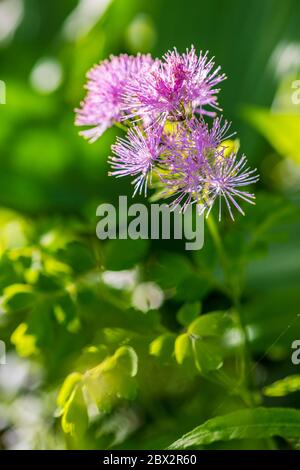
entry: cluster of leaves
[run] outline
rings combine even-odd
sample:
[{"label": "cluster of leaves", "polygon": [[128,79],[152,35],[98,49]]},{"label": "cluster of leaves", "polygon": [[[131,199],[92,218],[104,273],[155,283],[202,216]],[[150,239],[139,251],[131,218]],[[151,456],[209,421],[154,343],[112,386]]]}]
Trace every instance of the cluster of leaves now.
[{"label": "cluster of leaves", "polygon": [[[247,388],[244,367],[245,333],[240,322],[235,298],[251,288],[251,275],[247,269],[250,259],[260,259],[275,231],[280,235],[280,228],[294,212],[276,199],[260,197],[260,211],[253,211],[250,222],[245,219],[237,233],[229,230],[225,240],[228,266],[222,271],[211,237],[207,236],[204,249],[190,256],[162,251],[159,256],[153,256],[147,240],[112,240],[104,243],[96,241],[88,225],[72,220],[40,220],[33,225],[31,220],[9,211],[2,211],[1,255],[2,329],[5,340],[12,345],[20,356],[42,364],[46,373],[42,387],[45,393],[57,393],[56,417],[60,416],[68,447],[144,446],[147,433],[151,434],[150,446],[167,446],[179,436],[172,424],[184,416],[187,421],[186,431],[196,425],[201,396],[196,391],[201,383],[204,400],[208,419],[219,407],[225,412],[262,402],[262,397]],[[279,435],[289,440],[298,438],[299,416],[291,409],[281,427],[283,411],[253,408],[212,419],[174,444],[174,448],[201,447],[220,440],[263,439]],[[263,352],[269,335],[278,335],[285,323],[280,316],[273,324],[273,331],[261,330],[259,337],[251,341],[251,348],[258,353]],[[297,380],[291,378],[285,387],[276,384],[263,390],[265,396],[276,396],[279,390],[297,390]],[[163,419],[152,409],[152,403],[168,401],[174,415],[171,420],[168,412]],[[153,287],[164,299],[163,305],[153,305]],[[251,307],[251,294],[243,309],[246,323]],[[143,287],[142,306],[137,300],[136,292]],[[239,252],[231,240],[234,234],[239,237]],[[255,318],[255,326],[266,324],[266,318]],[[207,393],[212,394],[211,409],[205,404]],[[272,202],[275,212],[266,217],[263,207],[268,211]],[[288,351],[288,338],[284,338],[280,348]],[[133,431],[137,429],[142,430],[139,441]],[[119,285],[108,279],[115,277],[123,282]],[[166,430],[165,438],[160,437],[161,428]],[[249,226],[256,226],[256,232],[249,232]],[[178,407],[178,399],[183,401],[182,407]],[[262,430],[259,435],[255,430],[256,426]],[[254,427],[246,425],[252,420]],[[158,426],[157,435],[152,428]]]},{"label": "cluster of leaves", "polygon": [[98,361],[103,354],[103,360],[100,364],[93,368],[88,370],[83,374],[76,372],[70,374],[65,380],[60,391],[57,401],[62,417],[62,427],[65,433],[70,433],[73,435],[79,435],[86,430],[88,423],[88,416],[84,399],[84,391],[86,388],[90,401],[93,400],[101,412],[109,412],[115,404],[116,400],[123,398],[128,400],[134,398],[136,394],[136,384],[133,379],[137,373],[137,356],[133,348],[125,346],[118,348],[113,356],[108,356],[107,348],[104,346],[99,348],[93,347],[88,348],[87,352],[97,356]]}]

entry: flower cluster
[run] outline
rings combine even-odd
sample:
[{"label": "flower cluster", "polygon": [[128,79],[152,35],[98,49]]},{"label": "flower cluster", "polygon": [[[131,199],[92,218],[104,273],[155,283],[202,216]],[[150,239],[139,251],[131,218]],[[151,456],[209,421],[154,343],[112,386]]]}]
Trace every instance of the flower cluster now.
[{"label": "flower cluster", "polygon": [[117,124],[127,130],[126,138],[118,138],[112,149],[113,156],[108,159],[112,169],[110,174],[117,177],[126,176],[133,176],[134,194],[143,192],[146,196],[148,186],[154,185],[160,188],[160,195],[164,198],[172,198],[171,207],[180,206],[183,210],[190,204],[196,203],[199,211],[209,213],[215,201],[219,200],[219,220],[222,212],[222,201],[233,220],[233,207],[244,214],[239,202],[241,200],[254,204],[255,196],[242,188],[258,181],[256,170],[249,169],[244,155],[239,159],[230,139],[233,135],[230,131],[230,124],[221,117],[216,117],[216,112],[220,111],[217,100],[219,90],[218,85],[226,78],[215,65],[213,59],[209,59],[207,53],[198,55],[192,46],[191,49],[180,55],[176,49],[165,54],[161,60],[155,60],[149,55],[128,56],[124,54],[117,57],[113,56],[93,68],[88,74],[87,95],[80,108],[76,110],[76,125],[93,126],[80,133],[91,141],[95,141],[108,127]]}]

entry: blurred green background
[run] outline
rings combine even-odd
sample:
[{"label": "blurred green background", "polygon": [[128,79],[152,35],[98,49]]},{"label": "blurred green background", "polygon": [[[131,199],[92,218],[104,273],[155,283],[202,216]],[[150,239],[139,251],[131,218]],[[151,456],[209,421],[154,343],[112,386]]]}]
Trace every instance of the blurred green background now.
[{"label": "blurred green background", "polygon": [[[202,302],[202,312],[231,309],[233,303],[217,257],[208,231],[203,251],[186,253],[181,242],[156,241],[151,243],[109,242],[102,245],[95,237],[95,209],[101,202],[115,202],[120,194],[131,194],[129,182],[107,177],[107,157],[118,130],[111,129],[92,146],[80,138],[74,124],[74,110],[84,95],[85,73],[93,65],[111,54],[147,52],[160,56],[175,45],[180,52],[193,43],[197,49],[209,50],[228,77],[223,85],[219,100],[226,118],[232,121],[241,143],[241,150],[259,170],[262,178],[257,186],[257,205],[246,209],[246,218],[238,217],[235,223],[225,220],[220,227],[230,266],[230,278],[239,293],[253,360],[257,362],[254,377],[257,389],[286,376],[299,373],[299,367],[291,363],[292,341],[300,338],[300,212],[300,107],[296,81],[300,76],[300,40],[299,31],[300,3],[296,0],[209,1],[147,0],[0,0],[0,36],[1,78],[6,88],[6,103],[0,105],[0,237],[2,306],[0,312],[0,338],[7,343],[7,364],[0,367],[0,448],[107,448],[162,448],[209,417],[242,407],[240,400],[189,369],[179,366],[168,351],[162,359],[148,353],[150,343],[161,334],[179,335],[181,328],[175,313],[186,303]],[[121,345],[132,345],[139,356],[137,394],[133,401],[126,401],[127,393],[121,394],[122,403],[113,403],[100,415],[90,406],[90,428],[74,438],[64,434],[55,415],[57,391],[68,374],[75,370],[85,371],[100,361],[101,355],[87,358],[101,342],[111,354]],[[299,407],[300,391],[284,398],[260,398],[265,405]],[[264,448],[265,442],[248,440],[214,446],[240,448]],[[80,410],[78,420],[83,423],[87,417]],[[98,278],[85,276],[91,271]]]}]

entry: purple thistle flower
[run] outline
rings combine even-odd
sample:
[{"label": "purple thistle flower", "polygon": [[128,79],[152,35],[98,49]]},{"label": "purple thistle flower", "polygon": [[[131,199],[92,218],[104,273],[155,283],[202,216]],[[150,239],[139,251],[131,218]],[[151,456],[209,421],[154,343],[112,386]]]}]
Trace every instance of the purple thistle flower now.
[{"label": "purple thistle flower", "polygon": [[208,60],[207,53],[197,56],[193,46],[181,56],[175,48],[164,55],[162,61],[156,61],[153,67],[149,69],[142,79],[134,79],[126,88],[125,102],[129,112],[127,117],[141,117],[147,116],[156,121],[165,122],[166,120],[181,121],[193,112],[204,114],[215,114],[207,111],[203,107],[208,106],[218,109],[217,96],[219,89],[215,88],[218,83],[225,79],[225,74],[219,74],[220,66],[213,70],[214,66],[213,59]]},{"label": "purple thistle flower", "polygon": [[173,210],[180,205],[181,207],[181,211],[185,211],[188,205],[198,202],[201,203],[199,199],[200,187],[200,166],[198,161],[193,159],[188,156],[182,156],[177,159],[178,155],[170,155],[167,159],[167,165],[162,168],[167,170],[162,172],[159,175],[166,188],[162,193],[162,197],[171,197],[175,196],[175,198],[170,205]]},{"label": "purple thistle flower", "polygon": [[123,100],[125,87],[130,81],[139,76],[152,66],[153,60],[150,55],[144,55],[130,56],[123,54],[119,56],[110,56],[110,60],[104,60],[99,64],[94,66],[87,74],[88,81],[86,85],[88,92],[83,102],[81,102],[81,108],[75,110],[76,114],[75,124],[79,126],[94,126],[90,129],[82,131],[79,133],[93,142],[99,138],[107,128],[111,127],[116,122],[120,121],[124,115],[124,105]]},{"label": "purple thistle flower", "polygon": [[93,127],[80,133],[94,142],[109,127],[122,120],[134,118],[140,125],[129,128],[126,138],[117,138],[116,144],[112,146],[113,156],[108,159],[113,169],[110,174],[117,176],[133,176],[134,193],[146,193],[154,171],[159,178],[163,187],[160,196],[173,198],[172,207],[180,205],[183,211],[190,204],[196,203],[199,211],[209,214],[216,200],[219,200],[219,219],[221,219],[222,205],[223,199],[233,221],[233,206],[244,215],[238,199],[254,204],[255,195],[242,190],[247,185],[256,183],[259,178],[255,170],[248,169],[245,155],[238,160],[237,154],[233,152],[228,156],[225,140],[231,138],[235,133],[229,134],[230,123],[219,118],[215,118],[210,127],[204,120],[204,114],[214,116],[216,112],[205,109],[209,107],[218,110],[217,95],[219,91],[217,86],[226,76],[220,73],[220,67],[215,68],[213,59],[208,59],[208,53],[197,55],[193,46],[180,55],[175,48],[165,54],[161,60],[153,60],[150,55],[139,55],[135,57],[124,54],[117,57],[112,56],[90,70],[88,74],[87,95],[76,115],[76,124]]},{"label": "purple thistle flower", "polygon": [[109,162],[114,170],[108,174],[118,177],[127,176],[136,176],[132,183],[135,186],[133,196],[138,192],[141,194],[143,190],[146,196],[148,183],[151,182],[152,169],[162,151],[161,138],[161,128],[157,127],[153,128],[147,132],[143,132],[140,128],[136,126],[129,130],[125,139],[118,137],[116,143],[112,146],[113,156],[109,158]]},{"label": "purple thistle flower", "polygon": [[221,145],[224,140],[230,139],[237,133],[235,132],[231,132],[230,134],[228,133],[230,129],[231,125],[231,123],[226,120],[223,121],[223,117],[221,116],[220,118],[218,117],[213,120],[213,123],[211,129],[209,130],[207,125],[207,131],[209,135],[210,143],[212,147],[217,147]]},{"label": "purple thistle flower", "polygon": [[255,204],[255,195],[241,190],[240,188],[256,183],[259,179],[256,169],[250,169],[247,165],[247,160],[244,154],[238,161],[237,158],[237,154],[233,152],[229,157],[224,157],[224,149],[217,153],[215,165],[211,165],[210,172],[204,180],[207,184],[208,196],[208,206],[207,217],[217,197],[219,200],[219,220],[221,220],[222,204],[222,199],[224,199],[231,218],[235,220],[232,211],[232,205],[242,214],[245,215],[242,209],[236,199],[241,199],[251,204]]},{"label": "purple thistle flower", "polygon": [[226,146],[221,143],[233,135],[227,135],[230,125],[226,120],[223,124],[222,119],[216,118],[210,130],[205,122],[194,119],[178,126],[175,132],[176,138],[167,140],[168,146],[164,156],[162,167],[168,170],[161,173],[161,180],[166,186],[164,195],[175,196],[175,200],[171,204],[172,209],[182,203],[182,211],[191,203],[197,203],[202,205],[200,213],[206,210],[208,215],[216,199],[219,198],[219,218],[221,218],[221,202],[224,198],[232,220],[234,220],[231,208],[231,204],[243,213],[241,208],[235,199],[240,198],[253,204],[254,195],[240,190],[239,187],[248,185],[258,181],[256,170],[244,169],[247,162],[245,155],[238,162],[236,154],[232,153],[229,157],[225,155]]},{"label": "purple thistle flower", "polygon": [[226,120],[224,126],[220,126],[221,120],[216,118],[211,132],[203,120],[193,119],[184,123],[177,124],[172,133],[166,137],[166,149],[161,167],[166,170],[161,172],[161,180],[167,185],[163,195],[176,195],[175,199],[170,206],[174,208],[181,204],[183,212],[189,204],[197,202],[201,203],[201,192],[203,184],[203,178],[207,173],[209,169],[209,158],[215,152],[215,148],[219,145],[224,138],[230,125]]},{"label": "purple thistle flower", "polygon": [[230,134],[228,133],[231,126],[231,123],[225,120],[224,123],[222,117],[213,119],[211,130],[206,122],[202,119],[199,120],[194,118],[186,122],[184,126],[179,127],[180,131],[179,131],[181,147],[185,146],[189,151],[194,153],[194,157],[202,164],[205,163],[209,153],[221,145],[223,141],[230,138],[236,134],[234,132]]}]

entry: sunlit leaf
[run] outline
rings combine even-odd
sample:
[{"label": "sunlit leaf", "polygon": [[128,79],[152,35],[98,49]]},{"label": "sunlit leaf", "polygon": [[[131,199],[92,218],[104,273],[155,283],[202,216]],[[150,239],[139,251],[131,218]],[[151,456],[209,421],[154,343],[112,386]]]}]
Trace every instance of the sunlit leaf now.
[{"label": "sunlit leaf", "polygon": [[35,297],[34,292],[32,287],[26,284],[12,284],[5,288],[3,294],[3,305],[5,309],[12,311],[22,309],[24,309],[33,304]]},{"label": "sunlit leaf", "polygon": [[246,108],[245,115],[249,121],[265,137],[278,153],[293,160],[300,165],[300,136],[299,132],[300,122],[300,114],[280,114],[261,108],[250,107],[252,108]]},{"label": "sunlit leaf", "polygon": [[174,348],[175,335],[174,335],[170,333],[166,333],[161,335],[151,342],[150,347],[150,354],[154,356],[160,357],[164,359],[169,359],[172,355]]},{"label": "sunlit leaf", "polygon": [[174,351],[176,360],[178,364],[182,364],[187,357],[191,356],[192,352],[192,345],[188,334],[185,333],[180,335],[176,338],[175,344],[175,348]]},{"label": "sunlit leaf", "polygon": [[121,346],[116,352],[114,356],[118,366],[120,366],[124,372],[128,374],[130,377],[134,377],[137,373],[138,367],[138,359],[137,355],[135,351],[132,347],[126,346]]},{"label": "sunlit leaf", "polygon": [[73,436],[79,436],[83,435],[86,430],[88,426],[88,418],[86,406],[83,395],[82,390],[79,386],[75,386],[75,387],[68,400],[64,407],[62,418],[62,427],[64,432]]},{"label": "sunlit leaf", "polygon": [[262,408],[240,410],[226,415],[213,418],[186,434],[171,445],[170,449],[180,449],[195,448],[210,444],[217,441],[226,441],[240,439],[262,439],[275,436],[279,436],[285,438],[297,438],[300,434],[300,410],[285,408]]},{"label": "sunlit leaf", "polygon": [[300,375],[292,375],[277,381],[265,387],[264,387],[263,391],[264,395],[271,397],[281,397],[297,391],[300,391]]},{"label": "sunlit leaf", "polygon": [[102,363],[86,372],[83,377],[83,382],[87,389],[89,394],[100,410],[104,412],[110,411],[120,398],[130,400],[134,398],[136,394],[136,383],[134,377],[137,372],[137,356],[132,347],[123,346],[118,349],[113,356],[107,357]]},{"label": "sunlit leaf", "polygon": [[191,323],[188,329],[189,333],[202,337],[209,336],[220,336],[224,334],[227,329],[231,326],[232,322],[228,314],[221,312],[213,312],[201,316],[195,320]]},{"label": "sunlit leaf", "polygon": [[37,344],[37,339],[35,335],[28,333],[28,325],[25,323],[21,323],[14,331],[11,337],[11,341],[15,346],[19,355],[22,357],[27,357],[38,352]]},{"label": "sunlit leaf", "polygon": [[74,372],[67,376],[67,377],[61,387],[58,395],[57,402],[58,406],[62,408],[63,408],[69,399],[74,389],[75,385],[79,383],[82,379],[82,375],[78,372]]}]

